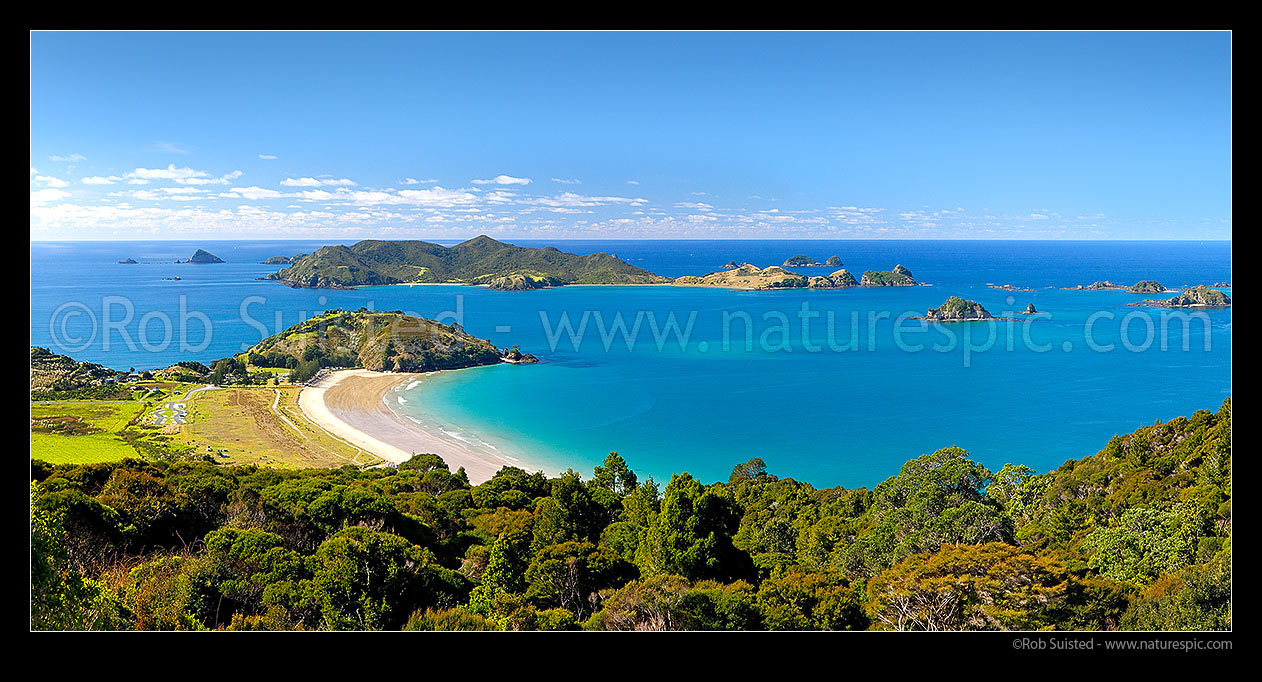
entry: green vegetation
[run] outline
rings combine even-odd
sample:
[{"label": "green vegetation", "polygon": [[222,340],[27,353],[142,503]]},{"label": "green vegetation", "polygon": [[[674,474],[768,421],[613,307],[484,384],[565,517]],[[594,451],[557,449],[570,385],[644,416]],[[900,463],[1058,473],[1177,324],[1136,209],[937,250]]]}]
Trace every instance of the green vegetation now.
[{"label": "green vegetation", "polygon": [[834,288],[843,288],[857,285],[853,277],[847,270],[838,270],[828,277],[818,276],[811,277],[787,271],[778,266],[770,266],[763,268],[748,264],[744,264],[736,268],[708,274],[703,276],[682,276],[672,282],[677,286],[698,286],[751,289]]},{"label": "green vegetation", "polygon": [[927,311],[925,319],[936,321],[961,321],[994,319],[992,315],[982,306],[977,302],[963,299],[952,295],[939,308],[932,308]]},{"label": "green vegetation", "polygon": [[120,379],[125,374],[95,363],[79,362],[67,356],[55,354],[46,348],[30,346],[30,371],[32,395],[41,394],[40,399],[60,399],[59,394],[67,394],[68,398],[72,392],[87,389],[100,389],[96,392],[104,399],[111,399],[117,392],[112,384]]},{"label": "green vegetation", "polygon": [[605,253],[578,255],[562,252],[553,247],[536,249],[505,244],[485,236],[480,236],[450,248],[422,241],[363,241],[350,246],[326,246],[311,254],[297,259],[292,266],[267,277],[296,287],[331,288],[408,283],[450,283],[483,284],[516,275],[529,276],[535,283],[548,282],[550,286],[565,284],[643,284],[664,283],[668,280]]},{"label": "green vegetation", "polygon": [[1127,290],[1132,293],[1149,294],[1162,293],[1168,290],[1158,282],[1150,280],[1145,280],[1136,283]]},{"label": "green vegetation", "polygon": [[247,374],[246,363],[259,367],[283,367],[291,369],[290,381],[306,382],[323,367],[359,367],[376,370],[413,372],[494,364],[501,360],[501,352],[490,342],[471,336],[454,324],[446,325],[434,321],[404,315],[401,311],[377,312],[361,309],[353,312],[333,310],[293,326],[255,345],[240,358],[221,366],[216,363],[215,372]]},{"label": "green vegetation", "polygon": [[313,469],[289,471],[212,464],[195,460],[67,465],[32,463],[32,626],[37,629],[389,629],[430,630],[543,629],[1227,629],[1231,627],[1231,401],[1215,412],[1202,411],[1114,438],[1098,453],[1043,474],[1010,464],[993,473],[953,446],[915,459],[874,489],[822,489],[769,474],[760,458],[736,467],[726,482],[704,484],[685,473],[673,476],[663,491],[653,479],[643,480],[614,452],[585,480],[572,470],[554,478],[508,466],[477,487],[433,455],[419,455],[396,469]]},{"label": "green vegetation", "polygon": [[809,256],[799,254],[789,258],[784,261],[783,266],[788,267],[813,266],[820,265],[819,263]]},{"label": "green vegetation", "polygon": [[867,271],[863,273],[860,282],[860,286],[914,286],[918,284],[909,269],[897,264],[892,271]]},{"label": "green vegetation", "polygon": [[139,424],[148,409],[146,404],[134,401],[97,402],[79,401],[54,402],[43,401],[31,404],[31,450],[33,455],[51,463],[66,464],[82,464],[96,462],[118,461],[128,457],[137,457],[140,453],[127,436],[139,434]]},{"label": "green vegetation", "polygon": [[1205,285],[1199,285],[1189,289],[1181,294],[1165,301],[1166,307],[1222,307],[1230,305],[1231,298],[1218,289],[1212,289]]},{"label": "green vegetation", "polygon": [[825,266],[834,267],[841,267],[843,263],[839,256],[834,255],[827,258],[824,263]]}]

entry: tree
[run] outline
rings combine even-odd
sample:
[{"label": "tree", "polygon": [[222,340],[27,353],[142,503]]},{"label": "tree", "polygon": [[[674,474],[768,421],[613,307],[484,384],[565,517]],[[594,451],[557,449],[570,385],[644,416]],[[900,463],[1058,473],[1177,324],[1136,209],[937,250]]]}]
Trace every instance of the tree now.
[{"label": "tree", "polygon": [[524,608],[525,574],[527,566],[526,556],[531,538],[523,533],[504,532],[499,535],[491,547],[485,569],[481,572],[481,583],[470,592],[469,610],[486,618],[502,629],[511,629],[515,613]]},{"label": "tree", "polygon": [[839,574],[808,572],[796,567],[778,572],[761,584],[757,597],[765,626],[768,630],[861,630],[867,628],[869,621],[862,609],[862,590],[860,585],[852,585]]},{"label": "tree", "polygon": [[867,612],[878,628],[904,630],[982,630],[1036,629],[1056,623],[1056,615],[1065,598],[1067,577],[1064,566],[1052,560],[1032,555],[1006,543],[989,543],[982,545],[944,545],[935,553],[916,554],[883,571],[868,582]]},{"label": "tree", "polygon": [[629,583],[618,590],[603,592],[603,608],[586,623],[585,628],[601,630],[642,630],[655,631],[684,629],[687,620],[682,608],[689,589],[688,581],[679,575],[660,574]]},{"label": "tree", "polygon": [[1123,617],[1121,625],[1125,630],[1229,630],[1231,626],[1231,604],[1232,586],[1231,553],[1229,548],[1207,563],[1189,566],[1172,575],[1163,576],[1151,584],[1131,605]]},{"label": "tree", "polygon": [[39,491],[39,484],[32,482],[31,529],[31,628],[38,630],[91,630],[112,629],[121,625],[116,601],[103,582],[86,578],[70,564],[65,545],[66,533],[59,514],[34,506],[34,498]]},{"label": "tree", "polygon": [[338,532],[320,546],[314,556],[313,583],[327,627],[335,629],[399,629],[414,610],[430,606],[452,606],[459,597],[462,580],[454,573],[433,564],[432,554],[396,535],[359,527],[351,527]]},{"label": "tree", "polygon": [[538,550],[526,572],[527,589],[525,594],[540,607],[566,609],[578,620],[586,619],[599,605],[598,592],[602,590],[619,587],[637,576],[635,567],[620,557],[616,551],[608,547],[598,547],[588,542],[566,542]]},{"label": "tree", "polygon": [[729,492],[721,486],[704,486],[685,473],[673,476],[665,491],[660,512],[650,526],[642,532],[637,554],[637,564],[644,574],[673,573],[692,579],[712,579],[726,581],[752,575],[752,565],[747,554],[735,548],[731,538],[738,531],[741,515],[739,507]]},{"label": "tree", "polygon": [[1204,520],[1194,505],[1178,504],[1168,511],[1161,511],[1149,508],[1130,509],[1125,512],[1116,526],[1098,529],[1090,534],[1083,544],[1083,550],[1090,554],[1089,566],[1114,579],[1143,585],[1152,581],[1162,574],[1176,571],[1191,561],[1195,555],[1198,537],[1203,533]]},{"label": "tree", "polygon": [[941,545],[959,543],[976,544],[1011,541],[1014,527],[999,502],[985,494],[993,476],[984,466],[968,459],[965,450],[950,446],[906,463],[900,473],[876,486],[868,516],[876,525],[849,548],[844,559],[846,568],[861,575],[870,575],[911,554],[936,551]]}]

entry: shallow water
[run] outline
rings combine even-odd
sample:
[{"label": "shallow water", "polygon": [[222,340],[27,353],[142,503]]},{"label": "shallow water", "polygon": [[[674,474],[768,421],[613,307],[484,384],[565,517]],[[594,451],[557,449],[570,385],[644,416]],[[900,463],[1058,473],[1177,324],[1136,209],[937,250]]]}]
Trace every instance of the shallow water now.
[{"label": "shallow water", "polygon": [[[253,279],[277,268],[256,263],[268,256],[313,250],[320,242],[141,242],[32,244],[31,343],[116,367],[161,367],[180,359],[212,360],[238,351],[322,309],[367,307],[459,320],[470,333],[539,355],[539,365],[490,367],[437,374],[401,392],[400,411],[474,445],[491,446],[551,472],[571,467],[586,475],[610,450],[618,450],[638,472],[664,479],[684,469],[706,480],[725,479],[734,465],[761,456],[772,472],[824,485],[873,486],[913,456],[957,444],[994,469],[1012,461],[1043,470],[1098,451],[1112,434],[1201,409],[1215,409],[1231,391],[1231,310],[1210,310],[1192,320],[1183,351],[1182,322],[1175,320],[1161,350],[1161,311],[1125,306],[1144,297],[1116,291],[1064,291],[1055,289],[1107,279],[1124,283],[1153,278],[1171,287],[1232,280],[1229,242],[944,242],[623,241],[555,243],[565,251],[608,251],[667,277],[714,271],[730,259],[768,266],[800,252],[821,260],[835,253],[854,274],[903,264],[930,287],[820,291],[739,292],[678,287],[569,287],[531,292],[500,292],[460,286],[374,287],[351,291],[298,290]],[[895,319],[939,305],[950,294],[978,301],[995,315],[1013,315],[1030,302],[1049,315],[1020,324],[975,323],[922,327]],[[201,246],[230,262],[222,265],[174,265]],[[994,291],[988,282],[1034,288],[1033,292]],[[564,315],[581,337],[555,331]],[[609,332],[620,313],[628,334]],[[131,318],[106,334],[102,321],[126,319]],[[153,262],[130,266],[113,264],[124,257]],[[827,274],[833,268],[800,268],[806,274]],[[1144,346],[1150,319],[1154,341]],[[1130,348],[1121,342],[1125,319]],[[667,328],[672,313],[680,334]]]}]

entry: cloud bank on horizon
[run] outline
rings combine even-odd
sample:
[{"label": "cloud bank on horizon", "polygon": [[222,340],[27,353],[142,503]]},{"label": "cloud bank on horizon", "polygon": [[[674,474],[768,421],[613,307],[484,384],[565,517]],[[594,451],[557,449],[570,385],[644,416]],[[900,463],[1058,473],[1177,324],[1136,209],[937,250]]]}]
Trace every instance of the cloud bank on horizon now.
[{"label": "cloud bank on horizon", "polygon": [[[32,39],[30,226],[33,240],[146,238],[392,238],[459,239],[481,233],[503,238],[1230,239],[1230,40],[1221,34],[601,34],[373,34],[189,34],[35,33]],[[171,81],[176,66],[151,57],[174,45],[214,49],[231,40],[236,50],[221,64],[196,68],[199,79]],[[127,42],[117,76],[86,72],[67,56],[119,48]],[[314,73],[288,73],[264,58],[279,53],[308,55]],[[501,74],[491,47],[521,55],[517,73]],[[371,71],[352,76],[322,68],[340,60]],[[236,79],[234,67],[248,62],[256,71],[249,83]],[[418,72],[404,57],[436,68]],[[124,78],[130,67],[150,78]],[[600,65],[580,57],[601,54]],[[870,54],[902,55],[873,61]]]}]

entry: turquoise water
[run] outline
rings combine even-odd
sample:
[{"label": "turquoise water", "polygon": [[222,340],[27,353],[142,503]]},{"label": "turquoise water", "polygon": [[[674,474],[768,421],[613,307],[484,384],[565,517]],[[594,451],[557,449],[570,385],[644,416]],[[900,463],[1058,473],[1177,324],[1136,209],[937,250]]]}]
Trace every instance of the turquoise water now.
[{"label": "turquoise water", "polygon": [[[931,287],[826,291],[739,292],[676,287],[570,287],[532,292],[499,292],[460,286],[374,287],[351,291],[297,290],[253,280],[274,268],[255,264],[267,256],[309,250],[319,244],[257,242],[32,244],[32,343],[117,367],[158,367],[182,358],[211,360],[238,351],[273,331],[328,307],[400,309],[430,317],[455,312],[467,330],[504,347],[515,343],[544,360],[538,365],[486,367],[432,375],[404,394],[399,409],[456,437],[518,457],[528,466],[587,473],[610,451],[619,451],[638,472],[663,479],[685,470],[705,480],[725,479],[734,464],[762,457],[772,472],[822,485],[873,486],[915,456],[948,445],[960,445],[991,468],[1015,461],[1043,471],[1098,451],[1112,434],[1219,405],[1231,390],[1231,310],[1208,311],[1191,320],[1184,351],[1181,321],[1175,320],[1161,349],[1161,311],[1126,307],[1143,296],[1055,289],[1105,279],[1121,282],[1155,278],[1170,287],[1231,280],[1230,243],[1112,242],[559,242],[560,249],[579,252],[609,251],[666,276],[711,272],[730,259],[768,265],[800,252],[821,259],[837,253],[853,273],[904,264]],[[939,305],[949,294],[977,300],[997,316],[1033,304],[1049,315],[1024,323],[976,323],[926,327],[904,321],[905,333],[895,333],[895,319]],[[179,323],[180,306],[205,315],[213,331],[208,340],[195,320],[187,335],[192,349],[129,346],[123,336],[140,337],[140,319],[150,311],[150,337],[162,336],[161,314]],[[98,318],[122,319],[123,306],[102,302],[111,295],[131,301],[133,319],[70,349],[58,341],[68,334],[86,340],[94,327],[86,314],[65,321],[64,305],[80,302]],[[202,245],[230,262],[212,266],[170,265]],[[641,321],[631,343],[615,332],[609,345],[601,336],[620,312],[628,330]],[[580,340],[554,331],[564,314],[578,332],[585,313],[588,325]],[[987,289],[987,282],[1033,287],[1033,293]],[[136,266],[113,265],[124,256],[153,262]],[[1085,327],[1094,315],[1090,341],[1113,350],[1091,349]],[[671,314],[686,335],[665,331]],[[1123,320],[1128,320],[1130,347],[1122,346]],[[1155,339],[1144,346],[1149,319]],[[161,281],[173,272],[181,282]]]}]

